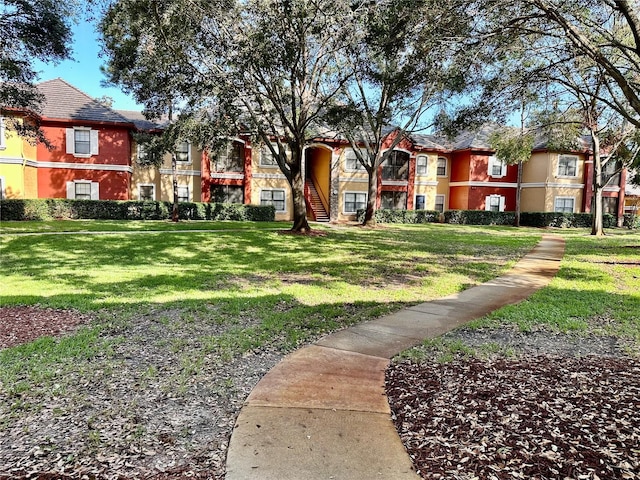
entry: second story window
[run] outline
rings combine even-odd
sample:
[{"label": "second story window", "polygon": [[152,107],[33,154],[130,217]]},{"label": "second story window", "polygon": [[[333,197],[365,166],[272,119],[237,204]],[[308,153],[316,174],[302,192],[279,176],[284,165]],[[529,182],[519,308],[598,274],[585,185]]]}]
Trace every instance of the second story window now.
[{"label": "second story window", "polygon": [[99,155],[98,130],[82,127],[66,128],[66,153],[82,158],[87,158],[93,155]]},{"label": "second story window", "polygon": [[[261,166],[273,167],[277,167],[278,165],[277,161],[273,154],[271,150],[268,145],[263,145],[261,150],[260,161]],[[272,143],[271,145],[276,153],[278,153],[279,149],[277,144]]]},{"label": "second story window", "polygon": [[180,142],[176,147],[176,161],[182,163],[190,163],[191,161],[190,148],[190,144],[187,142]]},{"label": "second story window", "polygon": [[382,163],[382,180],[408,180],[408,169],[410,156],[407,152],[397,151],[393,151],[386,160]]},{"label": "second story window", "polygon": [[416,174],[419,175],[426,175],[427,173],[428,157],[425,155],[418,155],[416,158]]},{"label": "second story window", "polygon": [[443,157],[439,157],[437,160],[437,176],[446,176],[447,174],[447,159]]},{"label": "second story window", "polygon": [[571,155],[560,155],[558,165],[558,177],[573,177],[577,176],[577,163],[578,159],[577,156]]},{"label": "second story window", "polygon": [[[359,170],[364,171],[365,169],[361,162],[357,159],[356,152],[352,148],[348,148],[345,152],[345,171],[354,171]],[[366,150],[361,150],[362,154],[366,157],[367,153]]]},{"label": "second story window", "polygon": [[244,169],[244,145],[239,142],[229,142],[226,146],[222,147],[217,156],[215,162],[215,171],[222,172],[242,172]]}]

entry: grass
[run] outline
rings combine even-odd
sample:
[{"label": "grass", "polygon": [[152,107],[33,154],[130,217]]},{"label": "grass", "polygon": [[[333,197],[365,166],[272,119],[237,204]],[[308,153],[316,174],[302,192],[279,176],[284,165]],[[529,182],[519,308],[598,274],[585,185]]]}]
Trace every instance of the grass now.
[{"label": "grass", "polygon": [[[471,322],[462,327],[467,329],[494,328],[511,325],[524,332],[542,329],[565,334],[611,336],[625,339],[637,347],[627,350],[631,355],[640,353],[640,233],[621,230],[609,230],[607,236],[599,238],[588,235],[584,230],[558,230],[553,232],[562,235],[566,241],[565,254],[558,273],[547,287],[540,290],[523,302],[501,308],[480,319]],[[493,349],[499,350],[503,354],[510,355],[514,352],[489,345],[476,349],[454,340],[435,339],[424,342],[420,347],[403,352],[400,358],[406,358],[416,361],[435,357],[442,361],[448,361],[456,355],[481,357]]]},{"label": "grass", "polygon": [[[376,229],[352,228],[324,229],[325,236],[304,236],[281,234],[288,225],[238,224],[231,222],[208,222],[207,231],[191,231],[196,223],[136,222],[122,225],[112,222],[42,222],[8,227],[29,235],[8,234],[4,223],[0,243],[3,277],[0,293],[1,305],[32,305],[92,312],[96,320],[91,326],[61,340],[43,339],[31,344],[0,351],[0,380],[7,385],[14,381],[42,381],[53,373],[75,368],[75,359],[108,356],[114,342],[138,342],[134,329],[142,316],[153,316],[158,344],[181,356],[185,377],[198,370],[205,355],[215,355],[225,361],[252,349],[276,348],[286,352],[328,331],[385,314],[413,304],[450,294],[499,275],[539,241],[540,231],[493,227],[469,227],[438,225],[390,226]],[[79,233],[49,235],[51,231],[72,229]],[[84,231],[105,231],[109,235],[86,235]]]}]

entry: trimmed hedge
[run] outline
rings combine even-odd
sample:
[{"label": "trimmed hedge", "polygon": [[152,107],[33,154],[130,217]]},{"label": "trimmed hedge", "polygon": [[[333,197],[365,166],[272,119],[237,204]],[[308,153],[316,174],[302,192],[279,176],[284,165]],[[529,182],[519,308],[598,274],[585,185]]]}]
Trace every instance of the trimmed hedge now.
[{"label": "trimmed hedge", "polygon": [[[422,210],[402,210],[378,209],[375,213],[375,221],[381,223],[404,223],[409,224],[430,223],[439,222],[440,217],[440,213],[436,211]],[[360,223],[364,220],[365,210],[361,209],[357,211],[357,219]]]},{"label": "trimmed hedge", "polygon": [[444,222],[450,224],[486,225],[514,225],[515,221],[515,212],[500,212],[480,210],[449,210],[444,213]]},{"label": "trimmed hedge", "polygon": [[[592,213],[571,213],[549,212],[523,212],[521,215],[521,226],[544,227],[571,228],[590,228],[592,225]],[[606,228],[611,228],[616,226],[616,217],[610,214],[603,214],[603,226]]]},{"label": "trimmed hedge", "polygon": [[[171,202],[143,201],[79,200],[59,199],[11,199],[9,200],[0,200],[0,220],[7,221],[66,219],[144,220],[162,220],[171,218],[172,206]],[[250,221],[275,221],[275,208],[271,206],[264,206],[233,204],[182,202],[178,205],[178,215],[181,220],[227,220]]]}]

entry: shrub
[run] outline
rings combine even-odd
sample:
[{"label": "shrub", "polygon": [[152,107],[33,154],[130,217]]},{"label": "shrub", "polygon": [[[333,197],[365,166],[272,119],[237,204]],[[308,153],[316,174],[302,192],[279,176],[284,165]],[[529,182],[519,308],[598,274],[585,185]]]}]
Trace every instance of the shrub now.
[{"label": "shrub", "polygon": [[[409,224],[428,223],[438,222],[440,217],[440,213],[436,211],[422,210],[402,210],[378,209],[375,213],[375,220],[379,223],[405,223]],[[365,210],[362,209],[357,211],[356,218],[360,222],[364,221]]]},{"label": "shrub", "polygon": [[515,222],[515,212],[500,212],[480,210],[449,210],[444,213],[444,219],[445,223],[454,224],[485,225],[513,225]]},{"label": "shrub", "polygon": [[[0,201],[0,219],[5,221],[16,220],[86,219],[135,220],[162,220],[170,218],[173,206],[171,202],[145,201],[81,200],[59,199],[13,199]],[[227,220],[250,221],[275,221],[275,208],[271,206],[264,206],[233,204],[222,204],[187,202],[182,202],[178,204],[179,218],[183,220]]]},{"label": "shrub", "polygon": [[636,229],[640,228],[640,217],[637,213],[634,213],[630,214],[624,214],[623,225],[623,226],[628,228],[631,229]]}]

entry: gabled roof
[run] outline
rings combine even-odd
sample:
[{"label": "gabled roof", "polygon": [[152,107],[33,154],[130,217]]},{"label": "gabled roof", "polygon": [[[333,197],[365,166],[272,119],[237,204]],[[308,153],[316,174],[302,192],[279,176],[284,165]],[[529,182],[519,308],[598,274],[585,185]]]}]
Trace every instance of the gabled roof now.
[{"label": "gabled roof", "polygon": [[427,134],[411,134],[410,139],[416,147],[421,147],[427,150],[449,150],[450,148],[446,140],[442,138],[435,135]]},{"label": "gabled roof", "polygon": [[452,141],[451,148],[454,150],[486,150],[493,151],[489,139],[492,134],[501,127],[497,124],[493,123],[487,123],[474,130],[465,131],[461,133]]},{"label": "gabled roof", "polygon": [[167,125],[168,121],[167,119],[151,120],[147,119],[142,112],[129,110],[116,110],[116,112],[126,119],[134,124],[138,130],[142,130],[149,131],[154,130],[161,129]]},{"label": "gabled roof", "polygon": [[42,107],[41,116],[48,119],[73,120],[96,122],[119,123],[125,123],[130,124],[131,122],[115,111],[108,107],[103,105],[85,93],[61,79],[55,79],[43,82],[37,85],[38,90],[44,95],[45,99]]}]

